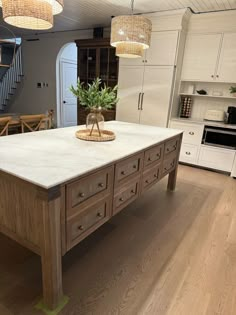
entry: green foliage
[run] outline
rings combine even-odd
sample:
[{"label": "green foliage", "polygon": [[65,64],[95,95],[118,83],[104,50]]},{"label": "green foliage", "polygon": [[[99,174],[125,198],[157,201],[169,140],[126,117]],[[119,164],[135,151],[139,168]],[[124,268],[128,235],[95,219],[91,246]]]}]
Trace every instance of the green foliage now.
[{"label": "green foliage", "polygon": [[230,89],[229,89],[231,94],[234,93],[236,93],[236,87],[232,86],[231,85]]},{"label": "green foliage", "polygon": [[100,78],[95,79],[92,84],[83,85],[85,83],[81,83],[79,77],[78,79],[77,86],[75,87],[71,86],[70,91],[78,98],[81,105],[88,108],[93,108],[112,109],[117,102],[118,101],[117,96],[117,85],[113,88],[107,87],[105,84],[104,87],[101,86],[102,82]]}]

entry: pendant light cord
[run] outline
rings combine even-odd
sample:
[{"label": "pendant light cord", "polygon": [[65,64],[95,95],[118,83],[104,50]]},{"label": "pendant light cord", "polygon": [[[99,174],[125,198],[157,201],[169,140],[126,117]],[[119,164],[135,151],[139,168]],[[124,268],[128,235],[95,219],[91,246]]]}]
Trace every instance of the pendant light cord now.
[{"label": "pendant light cord", "polygon": [[134,0],[131,0],[131,10],[133,16],[134,13]]}]

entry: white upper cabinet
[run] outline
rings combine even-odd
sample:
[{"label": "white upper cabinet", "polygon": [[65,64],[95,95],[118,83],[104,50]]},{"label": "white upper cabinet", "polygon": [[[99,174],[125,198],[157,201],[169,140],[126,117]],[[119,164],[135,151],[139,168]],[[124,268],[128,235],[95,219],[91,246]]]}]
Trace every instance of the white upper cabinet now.
[{"label": "white upper cabinet", "polygon": [[145,51],[143,58],[133,58],[135,59],[120,58],[120,66],[125,66],[156,65],[175,65],[176,59],[176,54],[178,46],[178,41],[179,31],[164,31],[162,32],[152,32],[151,43],[150,48]]},{"label": "white upper cabinet", "polygon": [[128,122],[139,123],[141,100],[143,84],[143,78],[144,74],[143,67],[137,66],[128,66],[122,67],[121,65],[119,73],[119,84],[118,95],[119,101],[117,105],[116,120],[124,121]]},{"label": "white upper cabinet", "polygon": [[216,77],[217,81],[222,82],[236,83],[236,34],[234,33],[227,33],[229,34],[224,34],[221,51],[220,56],[218,69],[216,75]]},{"label": "white upper cabinet", "polygon": [[176,55],[178,47],[178,40],[179,32],[177,31],[165,31],[163,32],[154,32],[152,33],[151,44],[150,48],[146,52],[146,56],[145,63],[148,65],[159,65],[163,66],[168,65],[175,65],[176,61]]},{"label": "white upper cabinet", "polygon": [[182,80],[203,81],[211,81],[215,80],[216,76],[216,67],[218,59],[221,42],[222,34],[188,34],[186,41],[184,57],[182,72]]}]

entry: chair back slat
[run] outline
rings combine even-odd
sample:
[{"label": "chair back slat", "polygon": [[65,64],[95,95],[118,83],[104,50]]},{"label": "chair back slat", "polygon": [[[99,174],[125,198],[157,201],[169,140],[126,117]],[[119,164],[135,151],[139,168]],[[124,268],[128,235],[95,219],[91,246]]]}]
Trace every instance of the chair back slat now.
[{"label": "chair back slat", "polygon": [[[26,130],[32,132],[41,130],[41,128],[44,124],[45,126],[44,121],[47,117],[47,116],[43,114],[38,114],[40,115],[24,115],[20,116],[21,128],[22,133],[24,133]],[[45,128],[44,128],[43,129],[47,129]]]},{"label": "chair back slat", "polygon": [[4,117],[0,118],[0,136],[7,135],[8,135],[9,129],[9,124],[12,119],[12,117],[10,116],[6,116],[8,117]]}]

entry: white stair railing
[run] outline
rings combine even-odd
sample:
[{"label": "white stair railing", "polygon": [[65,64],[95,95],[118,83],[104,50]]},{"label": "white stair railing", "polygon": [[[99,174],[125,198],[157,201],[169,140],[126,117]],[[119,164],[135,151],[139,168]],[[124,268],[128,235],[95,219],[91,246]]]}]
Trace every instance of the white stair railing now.
[{"label": "white stair railing", "polygon": [[0,82],[0,111],[4,111],[9,103],[10,100],[15,93],[18,84],[20,83],[23,76],[22,52],[22,50],[21,46],[19,46],[16,52],[14,60],[12,64],[8,70],[5,74]]}]

